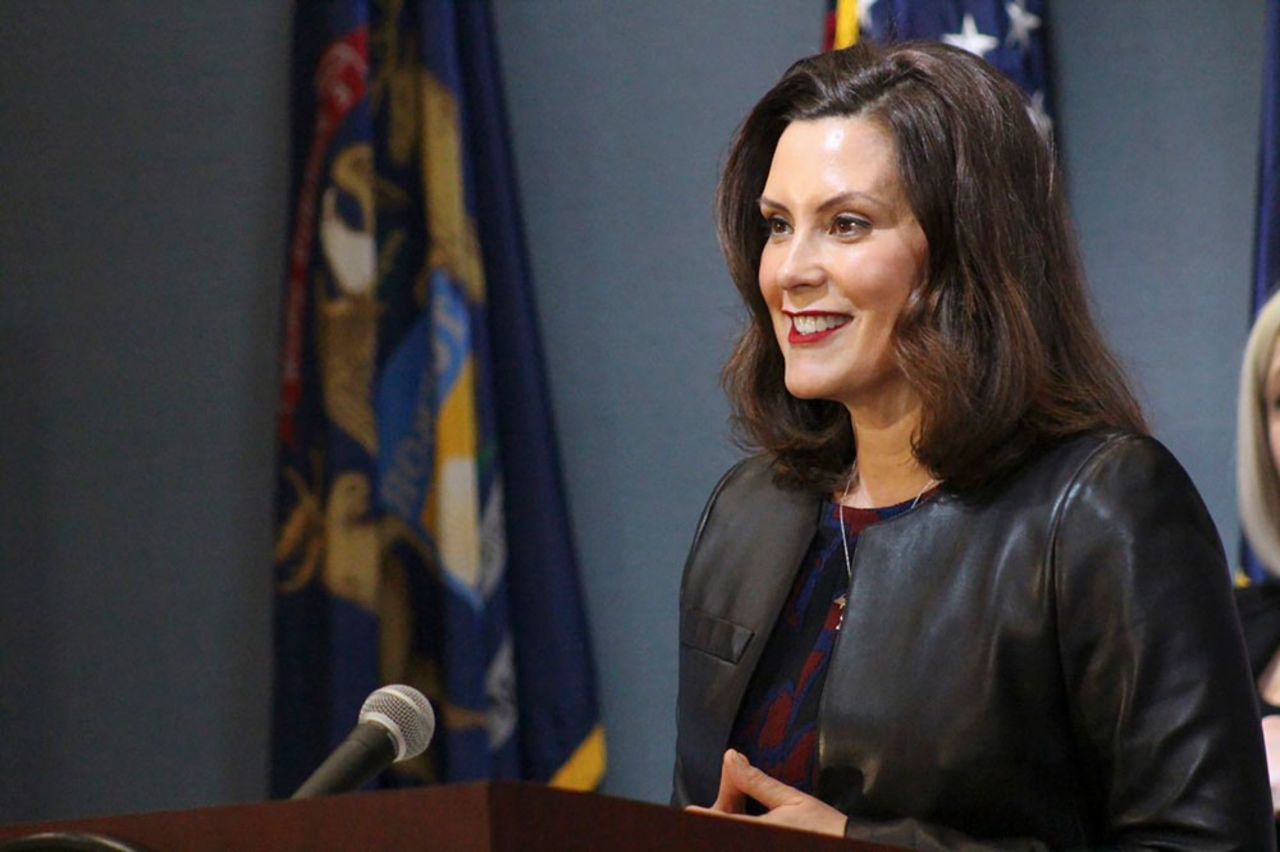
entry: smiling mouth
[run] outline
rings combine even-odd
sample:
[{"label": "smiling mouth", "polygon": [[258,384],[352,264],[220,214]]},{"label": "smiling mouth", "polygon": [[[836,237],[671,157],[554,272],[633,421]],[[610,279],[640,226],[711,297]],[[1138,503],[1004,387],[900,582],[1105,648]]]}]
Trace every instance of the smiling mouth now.
[{"label": "smiling mouth", "polygon": [[788,337],[790,343],[810,343],[817,342],[829,336],[837,330],[851,322],[852,317],[842,314],[815,313],[811,314],[796,314],[788,313],[787,315],[791,320],[791,330]]},{"label": "smiling mouth", "polygon": [[830,314],[823,314],[819,315],[791,315],[793,327],[800,335],[807,336],[835,329],[848,323],[852,318],[846,315]]}]

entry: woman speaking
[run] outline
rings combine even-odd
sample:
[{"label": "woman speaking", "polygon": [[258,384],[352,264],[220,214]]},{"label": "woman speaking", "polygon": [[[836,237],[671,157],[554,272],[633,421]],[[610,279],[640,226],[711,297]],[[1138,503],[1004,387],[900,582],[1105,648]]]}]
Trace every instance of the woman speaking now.
[{"label": "woman speaking", "polygon": [[1048,848],[1272,849],[1275,841],[1258,717],[1220,542],[1202,502],[1181,466],[1146,431],[1141,412],[1091,320],[1054,155],[1029,118],[1020,91],[982,61],[960,50],[934,44],[861,45],[797,62],[748,114],[731,147],[718,194],[719,228],[730,271],[751,318],[724,373],[740,434],[755,454],[724,475],[700,521],[683,577],[675,802],[729,815],[921,849]]}]

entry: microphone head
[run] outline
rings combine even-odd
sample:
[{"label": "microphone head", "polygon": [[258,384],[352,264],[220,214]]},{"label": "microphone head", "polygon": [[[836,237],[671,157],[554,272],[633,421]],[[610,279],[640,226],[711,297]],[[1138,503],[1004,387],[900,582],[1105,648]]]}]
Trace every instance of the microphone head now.
[{"label": "microphone head", "polygon": [[422,693],[407,685],[396,684],[383,687],[370,694],[362,706],[358,718],[359,723],[373,723],[386,730],[396,746],[395,762],[418,756],[426,749],[433,735],[435,726],[435,716],[431,705]]}]

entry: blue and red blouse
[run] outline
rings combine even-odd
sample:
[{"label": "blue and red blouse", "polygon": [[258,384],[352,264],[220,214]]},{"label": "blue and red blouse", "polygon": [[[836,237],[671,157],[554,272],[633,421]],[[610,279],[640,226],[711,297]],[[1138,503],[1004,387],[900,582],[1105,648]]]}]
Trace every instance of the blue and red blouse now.
[{"label": "blue and red blouse", "polygon": [[862,532],[875,523],[911,510],[917,499],[886,508],[862,509],[824,502],[820,523],[750,682],[731,733],[729,746],[744,754],[753,765],[786,784],[813,795],[817,787],[817,728],[819,703],[849,589],[849,573],[842,544],[839,513],[843,511],[844,528],[850,559]]}]

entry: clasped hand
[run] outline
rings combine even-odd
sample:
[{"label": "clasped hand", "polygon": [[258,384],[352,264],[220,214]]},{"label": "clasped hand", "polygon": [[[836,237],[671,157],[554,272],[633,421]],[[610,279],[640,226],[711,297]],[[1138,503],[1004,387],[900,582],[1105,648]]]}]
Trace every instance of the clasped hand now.
[{"label": "clasped hand", "polygon": [[[710,808],[690,806],[686,810],[837,836],[843,836],[847,820],[846,815],[818,799],[780,782],[754,766],[740,752],[730,749],[725,752],[717,799]],[[769,811],[761,816],[746,815],[745,807],[748,797],[758,802]]]}]

